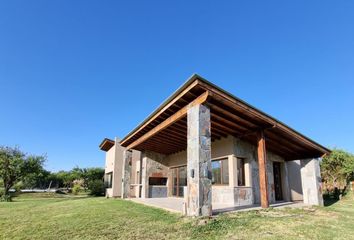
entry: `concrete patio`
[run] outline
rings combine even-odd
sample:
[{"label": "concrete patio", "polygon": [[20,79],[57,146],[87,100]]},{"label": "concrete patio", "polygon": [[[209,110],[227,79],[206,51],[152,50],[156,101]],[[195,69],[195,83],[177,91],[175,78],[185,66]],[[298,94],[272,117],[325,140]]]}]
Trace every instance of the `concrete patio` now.
[{"label": "concrete patio", "polygon": [[[131,201],[149,206],[160,208],[164,209],[168,211],[178,213],[182,213],[183,205],[183,198],[170,197],[168,198],[147,198],[143,199],[139,198],[130,198]],[[221,213],[242,211],[259,210],[263,208],[258,204],[246,206],[236,206],[217,204],[213,204],[213,216]],[[277,208],[282,208],[286,207],[295,208],[300,208],[308,206],[302,202],[279,202],[270,205],[270,207]]]}]

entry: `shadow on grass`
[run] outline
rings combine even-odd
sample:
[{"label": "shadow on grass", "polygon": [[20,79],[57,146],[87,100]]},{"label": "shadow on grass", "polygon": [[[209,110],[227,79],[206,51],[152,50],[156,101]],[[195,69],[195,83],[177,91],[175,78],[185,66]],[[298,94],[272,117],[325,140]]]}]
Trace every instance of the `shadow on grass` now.
[{"label": "shadow on grass", "polygon": [[330,193],[324,194],[323,195],[324,205],[325,207],[330,206],[338,202],[342,198],[346,196],[348,192],[345,188],[343,191],[335,191]]}]

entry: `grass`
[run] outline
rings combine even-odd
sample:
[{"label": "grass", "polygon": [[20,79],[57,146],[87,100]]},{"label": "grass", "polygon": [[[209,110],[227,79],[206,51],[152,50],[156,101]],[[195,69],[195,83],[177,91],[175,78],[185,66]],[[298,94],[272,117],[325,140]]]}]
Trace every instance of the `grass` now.
[{"label": "grass", "polygon": [[328,207],[323,207],[304,209],[286,209],[278,210],[272,209],[266,210],[224,214],[212,219],[198,219],[185,218],[177,214],[173,214],[160,209],[153,208],[131,202],[116,199],[94,198],[81,195],[77,196],[72,196],[53,194],[22,194],[11,203],[0,203],[0,239],[354,239],[354,195],[347,195],[346,198]]}]

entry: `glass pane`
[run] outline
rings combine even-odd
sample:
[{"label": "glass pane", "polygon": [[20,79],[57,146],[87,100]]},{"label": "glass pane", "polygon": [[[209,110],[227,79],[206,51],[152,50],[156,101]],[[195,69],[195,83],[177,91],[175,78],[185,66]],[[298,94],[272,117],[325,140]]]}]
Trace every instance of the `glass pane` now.
[{"label": "glass pane", "polygon": [[244,159],[238,158],[237,161],[237,170],[238,182],[238,186],[245,186],[245,174],[244,163]]},{"label": "glass pane", "polygon": [[221,166],[220,161],[213,161],[212,164],[212,184],[221,184]]},{"label": "glass pane", "polygon": [[228,185],[229,183],[229,171],[228,160],[221,160],[223,161],[220,161],[221,163],[222,174],[221,172],[222,179],[222,184],[224,184]]},{"label": "glass pane", "polygon": [[177,196],[177,169],[175,168],[176,169],[172,169],[173,179],[173,185],[172,194],[173,196]]},{"label": "glass pane", "polygon": [[185,167],[180,167],[179,170],[179,196],[184,196],[184,186],[187,186],[187,168]]}]

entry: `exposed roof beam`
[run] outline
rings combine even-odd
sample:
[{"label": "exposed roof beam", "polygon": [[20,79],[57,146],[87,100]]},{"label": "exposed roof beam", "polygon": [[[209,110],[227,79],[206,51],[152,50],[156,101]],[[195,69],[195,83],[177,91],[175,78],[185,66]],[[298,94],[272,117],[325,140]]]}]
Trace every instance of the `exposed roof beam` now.
[{"label": "exposed roof beam", "polygon": [[184,107],[171,116],[155,127],[132,143],[128,146],[127,145],[127,149],[132,149],[145,141],[156,134],[174,123],[186,116],[187,112],[189,108],[203,103],[206,102],[206,101],[209,96],[209,91],[206,91],[189,104]]},{"label": "exposed roof beam", "polygon": [[155,112],[150,115],[149,120],[145,122],[140,125],[130,133],[128,134],[126,138],[121,141],[121,144],[124,145],[134,134],[138,132],[144,128],[150,123],[156,119],[162,113],[180,99],[184,95],[188,92],[194,87],[198,84],[198,81],[195,81],[192,83],[185,89],[176,96],[167,104],[162,107],[161,107]]}]

